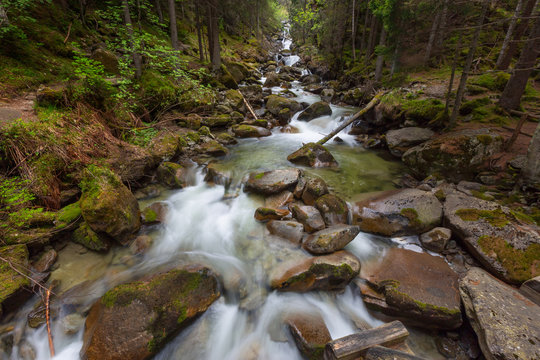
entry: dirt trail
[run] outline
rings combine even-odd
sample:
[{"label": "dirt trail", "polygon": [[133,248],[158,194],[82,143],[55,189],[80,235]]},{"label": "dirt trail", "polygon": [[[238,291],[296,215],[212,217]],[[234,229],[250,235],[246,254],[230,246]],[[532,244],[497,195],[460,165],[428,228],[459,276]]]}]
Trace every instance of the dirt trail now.
[{"label": "dirt trail", "polygon": [[17,119],[22,119],[26,121],[33,121],[38,119],[36,115],[34,110],[35,94],[29,93],[20,97],[9,99],[0,99],[0,128],[2,128],[7,124]]}]

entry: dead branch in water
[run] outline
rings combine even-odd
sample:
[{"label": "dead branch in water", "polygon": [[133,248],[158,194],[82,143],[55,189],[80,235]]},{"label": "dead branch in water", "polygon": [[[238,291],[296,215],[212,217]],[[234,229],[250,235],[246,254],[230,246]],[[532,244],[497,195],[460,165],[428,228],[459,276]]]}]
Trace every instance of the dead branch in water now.
[{"label": "dead branch in water", "polygon": [[50,327],[50,305],[49,307],[50,301],[50,295],[51,293],[50,288],[46,290],[46,297],[45,301],[46,309],[46,314],[45,319],[46,317],[46,324],[48,336],[49,346],[51,358],[55,356],[55,351],[53,341],[53,339]]}]

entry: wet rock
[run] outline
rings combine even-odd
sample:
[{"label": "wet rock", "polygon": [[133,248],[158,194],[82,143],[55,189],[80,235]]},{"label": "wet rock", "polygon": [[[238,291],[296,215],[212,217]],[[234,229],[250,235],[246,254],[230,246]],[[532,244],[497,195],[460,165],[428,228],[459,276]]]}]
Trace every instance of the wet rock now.
[{"label": "wet rock", "polygon": [[54,264],[55,263],[58,256],[57,252],[53,249],[50,249],[42,254],[37,261],[33,264],[33,268],[38,272],[44,273],[45,272],[49,271],[50,269]]},{"label": "wet rock", "polygon": [[73,335],[77,333],[84,325],[85,321],[85,319],[82,315],[75,313],[71,313],[73,314],[69,314],[62,318],[61,322],[62,328],[65,334],[69,335]]},{"label": "wet rock", "polygon": [[316,290],[330,291],[331,290],[341,290],[345,288],[353,278],[357,276],[360,270],[360,262],[355,256],[345,251],[339,251],[333,254],[309,258],[300,261],[296,260],[280,264],[273,270],[270,276],[271,288],[283,291],[306,292]]},{"label": "wet rock", "polygon": [[80,206],[82,215],[87,224],[94,232],[106,234],[122,244],[127,243],[135,232],[139,230],[141,225],[139,207],[136,199],[131,192],[120,180],[118,176],[108,169],[102,168],[95,167],[87,169],[83,179],[84,186],[80,202]]},{"label": "wet rock", "polygon": [[242,124],[243,125],[238,125],[234,126],[232,130],[237,137],[243,138],[262,137],[266,137],[272,135],[271,131],[265,128],[257,126],[246,125]]},{"label": "wet rock", "polygon": [[280,221],[272,220],[267,223],[267,228],[271,234],[288,240],[293,243],[300,244],[303,236],[304,228],[302,224],[295,221]]},{"label": "wet rock", "polygon": [[315,207],[318,209],[322,216],[326,225],[329,226],[340,224],[347,224],[349,216],[349,210],[346,202],[342,199],[335,195],[331,194],[326,194],[316,200]]},{"label": "wet rock", "polygon": [[167,131],[161,131],[149,142],[148,148],[157,163],[161,161],[169,161],[179,155],[181,150],[181,135]]},{"label": "wet rock", "polygon": [[321,81],[321,80],[320,76],[313,74],[312,75],[308,75],[304,76],[301,80],[302,84],[307,85],[311,84],[320,83]]},{"label": "wet rock", "polygon": [[92,230],[86,222],[83,222],[74,232],[72,238],[73,241],[84,246],[86,248],[95,251],[100,252],[104,252],[108,251],[111,245],[110,241],[105,235],[99,234]]},{"label": "wet rock", "polygon": [[187,177],[187,170],[181,165],[176,163],[168,162],[164,162],[159,165],[157,172],[157,177],[159,182],[163,185],[169,188],[173,189],[177,189],[182,188],[187,186],[186,175]]},{"label": "wet rock", "polygon": [[300,176],[300,172],[298,169],[290,168],[276,170],[258,173],[251,173],[245,185],[245,191],[247,191],[269,195],[279,193],[287,189],[295,186]]},{"label": "wet rock", "polygon": [[243,81],[248,77],[249,77],[250,73],[249,69],[243,63],[239,62],[227,62],[226,66],[231,75],[237,83],[241,83]]},{"label": "wet rock", "polygon": [[471,254],[491,272],[501,279],[514,284],[519,284],[533,277],[540,275],[540,268],[538,264],[540,257],[540,229],[525,215],[494,202],[484,200],[458,193],[454,193],[446,197],[444,212],[445,225],[464,243]]},{"label": "wet rock", "polygon": [[274,72],[270,72],[266,74],[266,79],[264,85],[264,87],[277,87],[281,85],[281,80],[279,74],[278,74]]},{"label": "wet rock", "polygon": [[129,247],[131,252],[134,254],[142,254],[146,252],[153,244],[154,240],[151,236],[145,235],[141,235],[134,239],[134,240]]},{"label": "wet rock", "polygon": [[528,280],[523,283],[519,289],[521,293],[539,306],[540,306],[540,276],[536,277]]},{"label": "wet rock", "polygon": [[432,130],[424,128],[412,127],[403,128],[395,130],[391,130],[386,133],[386,141],[388,146],[391,153],[395,156],[401,157],[404,152],[410,148],[417,145],[422,143],[428,140],[435,134]]},{"label": "wet rock", "polygon": [[293,194],[295,198],[300,199],[302,199],[301,198],[307,182],[307,180],[305,176],[301,176],[298,181],[293,191]]},{"label": "wet rock", "polygon": [[205,177],[205,181],[226,186],[231,183],[232,175],[230,171],[220,163],[210,163],[207,167],[207,172]]},{"label": "wet rock", "polygon": [[474,175],[482,170],[485,162],[494,154],[500,151],[503,145],[503,138],[487,129],[472,129],[449,133],[426,142],[410,149],[404,153],[402,159],[407,166],[420,176],[424,177],[433,174],[439,174],[448,179],[455,181],[474,178]]},{"label": "wet rock", "polygon": [[294,200],[294,198],[293,194],[289,191],[283,191],[283,192],[273,195],[270,196],[265,199],[265,205],[266,207],[275,208],[280,208],[290,203]]},{"label": "wet rock", "polygon": [[246,108],[242,94],[237,90],[233,89],[229,90],[225,93],[225,105],[230,106],[232,110],[237,111],[241,113],[245,113],[246,112]]},{"label": "wet rock", "polygon": [[218,157],[221,156],[228,154],[228,149],[215,140],[210,140],[206,141],[201,144],[199,144],[196,150],[199,154],[205,154]]},{"label": "wet rock", "polygon": [[415,189],[404,189],[402,190],[393,190],[385,192],[374,198],[359,202],[355,204],[353,212],[353,224],[358,224],[363,231],[388,236],[417,235],[430,230],[440,225],[442,217],[442,206],[436,196],[431,193]]},{"label": "wet rock", "polygon": [[310,232],[314,232],[325,228],[325,223],[320,213],[315,207],[311,206],[303,206],[295,204],[291,206],[291,210],[294,216],[298,221],[304,225],[305,231]]},{"label": "wet rock", "polygon": [[540,307],[530,301],[513,288],[499,281],[480,268],[472,268],[460,282],[460,291],[465,310],[472,326],[478,337],[482,352],[487,359],[540,359],[540,349],[538,345],[540,330]]},{"label": "wet rock", "polygon": [[[210,129],[225,128],[230,126],[235,123],[235,119],[231,115],[235,113],[231,113],[232,109],[224,109],[227,113],[219,115],[215,115],[208,117],[202,118],[201,125],[209,127]],[[243,115],[239,116],[243,119]]]},{"label": "wet rock", "polygon": [[315,103],[311,105],[298,116],[298,120],[303,121],[310,121],[316,118],[324,116],[331,115],[332,114],[332,110],[330,106],[327,102],[321,101]]},{"label": "wet rock", "polygon": [[138,190],[134,193],[135,198],[138,200],[143,200],[155,198],[159,197],[161,195],[161,191],[160,186],[155,184],[152,184]]},{"label": "wet rock", "polygon": [[314,360],[319,359],[323,360],[325,345],[332,340],[331,336],[322,316],[319,314],[301,314],[299,315],[291,316],[285,320],[297,346],[304,358]]},{"label": "wet rock", "polygon": [[[28,261],[29,254],[26,245],[13,245],[0,248],[0,257],[9,261],[9,263],[0,260],[0,316],[4,314],[12,311],[23,304],[32,294],[30,290],[30,280],[26,277],[30,275],[28,270],[29,260]],[[16,271],[9,265],[12,264],[17,271]],[[27,276],[20,275],[21,273]]]},{"label": "wet rock", "polygon": [[256,220],[263,222],[271,220],[280,220],[290,215],[290,211],[285,209],[276,209],[264,207],[260,207],[256,209],[254,216]]},{"label": "wet rock", "polygon": [[327,89],[322,90],[321,95],[322,100],[329,103],[334,99],[335,95],[335,90],[331,88],[327,88]]},{"label": "wet rock", "polygon": [[218,142],[224,145],[233,145],[238,143],[236,139],[231,135],[227,133],[220,133],[216,138]]},{"label": "wet rock", "polygon": [[363,268],[360,276],[368,282],[360,287],[365,304],[371,308],[415,326],[434,329],[454,329],[459,327],[462,323],[458,285],[458,276],[442,258],[398,248],[391,248],[381,261],[368,263]]},{"label": "wet rock", "polygon": [[141,214],[142,218],[144,224],[149,224],[166,223],[169,210],[168,204],[164,202],[155,202],[150,205],[144,209]]},{"label": "wet rock", "polygon": [[296,101],[275,95],[269,95],[266,100],[266,107],[269,112],[273,115],[279,117],[280,125],[286,125],[290,120],[295,113],[302,110],[302,105],[297,102]]},{"label": "wet rock", "polygon": [[287,157],[287,159],[293,163],[306,166],[313,167],[337,167],[338,163],[330,152],[323,146],[316,143],[309,143],[304,145],[298,150]]},{"label": "wet rock", "polygon": [[202,313],[220,296],[217,277],[208,269],[198,265],[173,270],[136,282],[120,285],[107,292],[92,307],[86,321],[81,358],[88,360],[117,360],[121,359],[140,360],[149,358],[158,352],[164,345]]},{"label": "wet rock", "polygon": [[428,250],[441,253],[445,248],[447,243],[451,237],[451,230],[446,228],[440,227],[436,227],[428,232],[421,235],[420,240],[423,246]]},{"label": "wet rock", "polygon": [[326,183],[320,178],[314,178],[307,180],[306,185],[302,194],[302,198],[303,202],[307,205],[313,206],[318,198],[329,193],[328,188]]},{"label": "wet rock", "polygon": [[328,254],[342,249],[356,237],[360,231],[359,226],[341,225],[336,225],[316,232],[306,237],[303,242],[302,247],[306,250],[313,254],[319,255],[320,254]]}]

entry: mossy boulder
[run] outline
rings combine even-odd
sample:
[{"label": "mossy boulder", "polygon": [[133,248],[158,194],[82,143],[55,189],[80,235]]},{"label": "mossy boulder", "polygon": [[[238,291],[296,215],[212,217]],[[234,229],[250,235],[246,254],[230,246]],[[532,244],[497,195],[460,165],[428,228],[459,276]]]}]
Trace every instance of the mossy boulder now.
[{"label": "mossy boulder", "polygon": [[246,192],[253,192],[268,195],[276,194],[295,186],[300,176],[300,170],[293,168],[287,168],[264,172],[255,172],[250,174],[244,188]]},{"label": "mossy boulder", "polygon": [[54,87],[43,87],[38,90],[36,94],[36,102],[38,106],[45,107],[51,107],[49,106],[57,107],[61,107],[65,105],[66,101],[66,94],[67,92],[65,87],[61,86],[56,86]]},{"label": "mossy boulder", "polygon": [[232,90],[228,90],[225,94],[225,99],[224,103],[229,106],[235,111],[237,111],[241,113],[245,113],[246,111],[246,106],[245,106],[242,94],[237,90],[231,89]]},{"label": "mossy boulder", "polygon": [[271,95],[266,98],[266,109],[273,115],[279,117],[280,125],[286,125],[290,120],[295,113],[302,110],[303,108],[301,104],[293,100],[283,97],[275,95]]},{"label": "mossy boulder", "polygon": [[119,74],[119,64],[118,57],[112,52],[102,48],[97,48],[92,54],[91,59],[98,61],[103,65],[105,71],[110,74]]},{"label": "mossy boulder", "polygon": [[325,223],[319,211],[315,207],[311,206],[304,206],[297,204],[292,204],[290,207],[294,217],[304,226],[305,231],[312,233],[313,232],[321,230],[325,228]]},{"label": "mossy boulder", "polygon": [[160,183],[165,186],[172,189],[177,189],[182,188],[187,186],[187,169],[181,165],[176,163],[168,162],[164,162],[159,165],[157,172],[157,178]]},{"label": "mossy boulder", "polygon": [[238,143],[236,139],[235,139],[233,135],[226,133],[221,133],[216,136],[216,140],[223,145],[233,145]]},{"label": "mossy boulder", "polygon": [[266,74],[266,79],[264,85],[264,87],[276,87],[281,85],[281,80],[279,74],[278,74],[274,72],[270,72]]},{"label": "mossy boulder", "polygon": [[149,143],[148,148],[154,159],[157,163],[161,161],[169,161],[179,155],[182,149],[181,142],[181,135],[167,131],[161,131]]},{"label": "mossy boulder", "polygon": [[235,80],[231,73],[229,71],[225,66],[226,65],[222,65],[217,77],[217,80],[227,88],[230,89],[238,89],[238,84]]},{"label": "mossy boulder", "polygon": [[311,105],[306,109],[298,116],[298,120],[303,121],[310,121],[318,117],[327,116],[332,114],[332,110],[329,104],[323,101],[319,101]]},{"label": "mossy boulder", "polygon": [[449,266],[443,258],[398,248],[391,248],[381,261],[368,262],[362,269],[360,277],[366,281],[359,287],[366,306],[411,325],[431,329],[442,329],[446,330],[455,329],[461,326],[462,320],[460,305],[460,296],[458,288],[458,276]]},{"label": "mossy boulder", "polygon": [[343,249],[350,242],[359,234],[360,230],[359,226],[354,226],[339,224],[341,225],[335,225],[316,232],[306,237],[302,243],[302,247],[309,252],[316,255],[327,254]]},{"label": "mossy boulder", "polygon": [[280,220],[290,215],[290,211],[285,209],[279,209],[264,207],[260,207],[258,208],[257,208],[254,215],[255,219],[259,221],[264,222],[271,220]]},{"label": "mossy boulder", "polygon": [[80,201],[81,212],[84,219],[90,228],[97,233],[104,233],[120,243],[123,244],[127,243],[135,233],[139,230],[141,225],[139,208],[137,200],[128,188],[121,182],[119,177],[107,168],[91,166],[86,169],[82,183],[82,195]]},{"label": "mossy boulder", "polygon": [[307,205],[313,206],[315,204],[316,200],[325,195],[329,193],[328,187],[325,181],[320,178],[316,177],[314,178],[308,179],[305,186],[302,194],[302,198],[303,202]]},{"label": "mossy boulder", "polygon": [[166,223],[169,210],[169,205],[165,202],[155,202],[143,209],[141,213],[143,223],[149,225],[149,224]]},{"label": "mossy boulder", "polygon": [[322,216],[326,225],[329,226],[340,224],[344,224],[348,223],[349,213],[348,205],[344,200],[337,196],[333,194],[327,194],[318,198],[315,203],[315,207],[318,209]]},{"label": "mossy boulder", "polygon": [[106,236],[99,234],[95,232],[89,227],[87,223],[82,223],[73,233],[72,240],[77,243],[82,245],[88,249],[98,252],[104,252],[108,251],[111,245],[110,242]]},{"label": "mossy boulder", "polygon": [[426,177],[433,174],[438,174],[453,181],[469,180],[488,166],[488,160],[496,153],[501,151],[504,141],[501,136],[487,129],[469,129],[456,132],[449,133],[428,141],[410,149],[403,154],[402,159],[405,164],[418,175],[422,177]]},{"label": "mossy boulder", "polygon": [[267,129],[262,127],[242,124],[241,125],[237,125],[233,127],[233,131],[236,136],[242,138],[266,137],[272,135],[271,131]]},{"label": "mossy boulder", "polygon": [[62,229],[73,223],[79,219],[80,219],[82,215],[80,206],[80,202],[75,202],[75,203],[68,205],[61,209],[56,213],[55,226],[56,229]]},{"label": "mossy boulder", "polygon": [[228,114],[222,114],[218,115],[213,115],[202,119],[201,124],[210,128],[211,129],[228,127],[235,123],[235,120]]},{"label": "mossy boulder", "polygon": [[215,140],[207,140],[197,146],[196,151],[200,154],[204,154],[214,156],[223,156],[228,154],[229,150],[217,141]]},{"label": "mossy boulder", "polygon": [[295,259],[282,263],[272,270],[270,277],[270,282],[271,288],[281,291],[305,292],[317,290],[327,291],[336,290],[343,290],[358,274],[360,270],[360,262],[355,256],[348,252],[344,251],[339,251],[332,254],[314,257],[309,257],[302,260]]},{"label": "mossy boulder", "polygon": [[[10,262],[8,263],[0,260],[0,316],[11,311],[24,304],[24,301],[29,298],[32,294],[30,290],[30,280],[26,277],[20,274],[21,273],[27,276],[30,275],[28,268],[29,263],[28,259],[29,255],[26,245],[13,245],[11,246],[5,246],[0,248],[0,256]],[[9,264],[11,263],[18,271],[15,271]]]},{"label": "mossy boulder", "polygon": [[246,79],[250,75],[250,71],[247,66],[242,63],[238,62],[227,62],[226,66],[229,72],[233,78],[236,82],[236,83],[240,83]]},{"label": "mossy boulder", "polygon": [[87,360],[116,360],[123,359],[138,360],[149,359],[197,317],[206,311],[211,304],[220,296],[218,280],[211,270],[205,267],[192,265],[156,275],[146,279],[117,286],[104,294],[92,307],[86,320],[81,357]]},{"label": "mossy boulder", "polygon": [[319,144],[315,143],[309,143],[304,145],[298,150],[288,156],[287,159],[291,162],[300,165],[312,167],[337,167],[338,163],[331,153],[323,146]]},{"label": "mossy boulder", "polygon": [[540,275],[540,230],[532,218],[494,202],[484,200],[458,193],[448,195],[444,205],[444,217],[445,225],[464,243],[471,254],[493,274],[503,280],[513,284],[519,284],[533,277]]},{"label": "mossy boulder", "polygon": [[356,203],[353,209],[353,224],[358,224],[362,231],[387,236],[395,236],[418,235],[428,231],[440,225],[442,218],[442,206],[437,197],[430,192],[414,189],[406,189],[402,190],[392,190],[384,192],[373,198],[362,201]]}]

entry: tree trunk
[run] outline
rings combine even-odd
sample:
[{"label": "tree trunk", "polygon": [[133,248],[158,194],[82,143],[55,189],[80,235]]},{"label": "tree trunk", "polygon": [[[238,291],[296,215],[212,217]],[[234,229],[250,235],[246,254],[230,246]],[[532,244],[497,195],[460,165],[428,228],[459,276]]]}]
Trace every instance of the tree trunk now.
[{"label": "tree trunk", "polygon": [[[375,82],[380,82],[380,81],[382,77],[382,73],[384,62],[384,54],[378,54],[376,64],[375,78]],[[386,45],[386,34],[387,34],[386,30],[384,26],[382,26],[382,30],[381,30],[379,46],[380,46],[380,50],[382,51]]]},{"label": "tree trunk", "polygon": [[453,88],[453,84],[458,61],[460,52],[461,52],[461,46],[462,38],[461,34],[459,34],[458,41],[456,45],[456,49],[455,49],[453,62],[449,84],[446,96],[445,109],[445,114],[447,114],[449,110],[450,103],[450,99]]},{"label": "tree trunk", "polygon": [[6,26],[10,24],[9,19],[7,15],[7,13],[1,3],[0,4],[0,26]]},{"label": "tree trunk", "polygon": [[396,73],[399,65],[399,58],[400,46],[399,41],[396,43],[393,57],[391,69],[390,77],[392,80],[395,73]]},{"label": "tree trunk", "polygon": [[521,99],[526,87],[528,79],[535,66],[535,62],[540,54],[540,11],[535,12],[536,19],[530,33],[529,39],[525,45],[513,71],[512,75],[505,87],[500,99],[500,106],[508,110],[514,110],[519,107]]},{"label": "tree trunk", "polygon": [[207,28],[208,48],[208,52],[211,63],[213,60],[213,54],[212,50],[213,46],[213,32],[212,28],[213,24],[212,17],[212,4],[208,0],[207,7]]},{"label": "tree trunk", "polygon": [[201,62],[204,62],[204,50],[202,42],[202,26],[200,16],[199,2],[195,2],[196,25],[197,29],[198,42],[199,54],[199,58]]},{"label": "tree trunk", "polygon": [[505,70],[509,67],[512,60],[518,49],[519,41],[525,33],[528,27],[530,21],[529,21],[528,17],[530,17],[537,4],[539,0],[529,0],[526,5],[521,15],[522,18],[526,18],[520,21],[515,30],[513,40],[509,43],[508,48],[506,52],[503,56],[497,69],[500,70]]},{"label": "tree trunk", "polygon": [[79,6],[81,21],[84,26],[86,26],[86,16],[85,18],[86,10],[86,0],[79,0]]},{"label": "tree trunk", "polygon": [[450,126],[455,125],[465,90],[467,80],[475,54],[478,43],[479,36],[481,32],[483,25],[484,20],[489,6],[489,0],[484,0],[482,12],[478,22],[477,27],[474,34],[470,45],[470,49],[463,69],[462,74],[458,88],[455,101],[453,110],[450,119]]},{"label": "tree trunk", "polygon": [[529,145],[526,165],[523,169],[523,178],[526,183],[531,184],[539,184],[540,182],[540,123],[539,123],[534,134],[532,139]]},{"label": "tree trunk", "polygon": [[164,22],[163,12],[161,6],[161,0],[155,0],[155,5],[156,11],[158,15],[159,21],[162,25]]},{"label": "tree trunk", "polygon": [[517,5],[513,16],[511,20],[504,40],[496,63],[496,68],[499,69],[503,60],[509,44],[513,35],[517,22],[518,18],[521,13],[523,5],[525,0],[519,0]]},{"label": "tree trunk", "polygon": [[439,25],[441,18],[441,12],[438,11],[438,7],[434,10],[436,11],[436,15],[433,21],[425,53],[423,63],[424,61],[424,65],[428,64],[429,60],[430,59],[432,50],[435,43],[436,36],[438,32]]},{"label": "tree trunk", "polygon": [[178,51],[179,49],[178,38],[177,26],[176,15],[176,11],[175,0],[168,0],[169,19],[170,23],[170,30],[171,44],[173,49]]},{"label": "tree trunk", "polygon": [[444,0],[443,5],[440,21],[438,33],[440,33],[436,37],[436,47],[437,51],[441,51],[443,44],[445,36],[446,27],[448,11],[448,6],[449,0]]},{"label": "tree trunk", "polygon": [[361,47],[361,52],[365,51],[367,46],[366,41],[367,30],[369,23],[369,8],[366,8],[366,12],[364,22],[364,27],[362,32]]},{"label": "tree trunk", "polygon": [[142,63],[140,54],[135,50],[136,46],[134,36],[133,26],[130,14],[129,3],[128,5],[128,0],[123,0],[123,4],[124,20],[128,33],[130,41],[129,46],[132,48],[130,49],[133,53],[133,57],[135,69],[135,76],[137,79],[141,77],[142,73]]},{"label": "tree trunk", "polygon": [[371,57],[373,53],[375,46],[376,37],[378,24],[377,17],[373,14],[372,16],[370,28],[370,34],[368,47],[365,58],[365,64],[368,65]]},{"label": "tree trunk", "polygon": [[352,43],[352,47],[353,63],[357,62],[356,61],[356,34],[356,21],[355,16],[356,0],[353,0],[352,7],[352,26],[351,33]]},{"label": "tree trunk", "polygon": [[[220,48],[219,35],[219,30],[218,19],[219,19],[217,6],[219,2],[216,0],[209,0],[209,14],[211,26],[211,31],[209,31],[209,36],[211,60],[212,64],[212,70],[215,71],[219,70],[221,66]],[[211,42],[210,40],[211,36]]]}]

